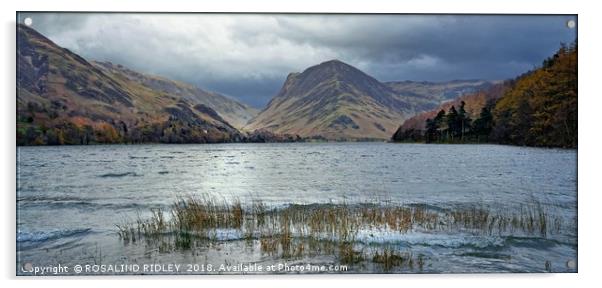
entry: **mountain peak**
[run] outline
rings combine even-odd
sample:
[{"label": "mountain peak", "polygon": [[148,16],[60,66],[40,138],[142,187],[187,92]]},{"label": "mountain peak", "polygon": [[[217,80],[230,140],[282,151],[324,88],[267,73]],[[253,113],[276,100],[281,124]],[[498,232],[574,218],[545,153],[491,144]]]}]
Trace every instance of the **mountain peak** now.
[{"label": "mountain peak", "polygon": [[308,78],[312,79],[312,82],[318,82],[333,78],[333,77],[340,78],[342,74],[347,74],[347,72],[358,73],[363,73],[358,69],[352,66],[337,59],[332,59],[310,67],[306,69],[302,72],[292,72],[287,75],[285,82],[284,87],[289,87],[295,82],[307,80]]},{"label": "mountain peak", "polygon": [[324,68],[328,68],[338,70],[359,70],[351,65],[337,59],[333,59],[320,63],[319,65],[313,66],[315,67]]},{"label": "mountain peak", "polygon": [[342,64],[350,66],[349,64],[345,63],[342,61],[338,59],[330,59],[332,60],[325,61],[319,64],[320,65],[338,65]]},{"label": "mountain peak", "polygon": [[326,61],[314,66],[308,68],[300,74],[300,78],[312,79],[312,82],[316,81],[325,81],[328,79],[332,79],[334,78],[340,81],[346,81],[353,82],[360,78],[370,78],[370,81],[375,80],[371,77],[355,67],[337,59],[331,59],[333,60]]}]

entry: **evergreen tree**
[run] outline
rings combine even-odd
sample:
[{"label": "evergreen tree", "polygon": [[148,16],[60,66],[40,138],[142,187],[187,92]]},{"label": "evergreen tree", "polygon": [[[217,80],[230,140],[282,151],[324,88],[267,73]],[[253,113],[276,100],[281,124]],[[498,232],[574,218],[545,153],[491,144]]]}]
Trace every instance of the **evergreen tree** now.
[{"label": "evergreen tree", "polygon": [[435,141],[437,137],[437,130],[438,128],[434,119],[432,119],[428,118],[426,121],[426,126],[425,139],[426,143],[431,143]]},{"label": "evergreen tree", "polygon": [[473,126],[473,130],[472,132],[475,136],[478,142],[482,139],[488,142],[488,137],[492,130],[493,124],[493,116],[491,112],[492,106],[493,104],[488,104],[482,108],[478,118],[474,121]]},{"label": "evergreen tree", "polygon": [[465,102],[461,100],[460,110],[459,108],[458,115],[458,124],[457,124],[460,130],[460,137],[462,141],[466,139],[464,138],[468,131],[470,131],[471,127],[472,120],[468,114],[465,109]]},{"label": "evergreen tree", "polygon": [[453,141],[455,137],[457,137],[460,133],[461,126],[457,124],[459,124],[459,115],[454,105],[449,110],[446,116],[446,120],[448,128],[447,130],[449,137],[448,141],[449,140]]},{"label": "evergreen tree", "polygon": [[442,108],[438,113],[433,119],[430,119],[430,118],[426,120],[426,130],[425,134],[426,142],[429,143],[439,141],[443,140],[442,139],[441,131],[442,129],[442,124],[445,117],[445,112]]}]

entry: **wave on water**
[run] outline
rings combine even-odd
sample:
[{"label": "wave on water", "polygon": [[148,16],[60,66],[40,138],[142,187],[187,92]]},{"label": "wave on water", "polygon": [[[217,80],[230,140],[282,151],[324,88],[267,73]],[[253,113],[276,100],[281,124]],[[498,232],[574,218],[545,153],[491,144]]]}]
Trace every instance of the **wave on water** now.
[{"label": "wave on water", "polygon": [[17,242],[42,242],[64,238],[83,235],[87,234],[91,232],[91,228],[85,228],[81,229],[59,230],[29,232],[25,231],[17,231]]},{"label": "wave on water", "polygon": [[384,230],[361,229],[358,233],[356,240],[366,244],[377,244],[394,243],[411,246],[417,245],[422,246],[436,246],[446,248],[459,248],[463,247],[488,248],[498,248],[505,245],[503,238],[494,236],[479,236],[463,234],[448,234],[417,232],[403,233],[399,233],[395,231]]},{"label": "wave on water", "polygon": [[104,199],[91,197],[87,198],[66,195],[50,196],[39,196],[26,196],[17,198],[17,203],[20,208],[40,208],[63,209],[75,208],[78,209],[89,209],[93,210],[104,209],[116,210],[127,209],[131,209],[144,210],[157,207],[162,205],[159,203],[137,202],[126,199],[119,198],[117,199]]},{"label": "wave on water", "polygon": [[137,203],[133,202],[125,203],[103,203],[91,202],[83,199],[81,200],[48,200],[26,201],[18,201],[20,207],[37,207],[57,209],[67,209],[71,208],[80,209],[92,209],[90,210],[106,209],[117,210],[126,209],[147,210],[145,209],[155,208],[157,205]]},{"label": "wave on water", "polygon": [[53,202],[74,201],[80,201],[95,200],[99,198],[86,198],[71,196],[64,195],[54,196],[48,196],[37,195],[33,196],[27,196],[19,197],[17,198],[17,202]]},{"label": "wave on water", "polygon": [[108,173],[100,175],[99,176],[99,177],[106,178],[112,178],[119,177],[132,176],[134,177],[143,176],[143,175],[135,173],[136,172],[126,172],[122,173]]},{"label": "wave on water", "polygon": [[545,238],[533,237],[509,236],[505,238],[506,245],[510,246],[528,248],[547,250],[559,245],[576,246],[576,243],[572,243],[556,239]]},{"label": "wave on water", "polygon": [[131,155],[130,154],[129,159],[147,159],[150,157],[146,156],[135,156]]}]

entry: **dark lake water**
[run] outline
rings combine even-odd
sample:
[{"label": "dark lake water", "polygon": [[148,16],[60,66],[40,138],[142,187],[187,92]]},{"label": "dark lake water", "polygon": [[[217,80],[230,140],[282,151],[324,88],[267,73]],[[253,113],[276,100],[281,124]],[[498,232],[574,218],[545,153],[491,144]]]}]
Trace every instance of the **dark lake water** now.
[{"label": "dark lake water", "polygon": [[[433,234],[416,232],[394,237],[385,233],[368,241],[398,243],[430,256],[432,264],[426,272],[544,272],[544,262],[550,261],[553,272],[577,271],[569,261],[576,261],[577,247],[576,222],[577,178],[575,150],[529,148],[497,145],[440,145],[373,143],[291,143],[283,144],[148,145],[75,146],[65,147],[18,147],[17,188],[17,267],[25,263],[46,264],[68,264],[178,261],[187,263],[212,261],[207,255],[216,251],[163,253],[135,245],[123,245],[116,234],[115,224],[135,219],[138,214],[146,215],[151,208],[168,208],[179,195],[206,195],[227,201],[239,200],[244,204],[259,199],[270,207],[283,207],[289,204],[386,202],[403,204],[424,203],[443,209],[465,205],[477,205],[501,210],[534,201],[546,206],[549,213],[563,219],[564,223],[562,231],[545,239],[523,237],[475,236],[459,231]],[[252,253],[244,256],[213,256],[220,261],[237,261],[262,262],[270,259]]]}]

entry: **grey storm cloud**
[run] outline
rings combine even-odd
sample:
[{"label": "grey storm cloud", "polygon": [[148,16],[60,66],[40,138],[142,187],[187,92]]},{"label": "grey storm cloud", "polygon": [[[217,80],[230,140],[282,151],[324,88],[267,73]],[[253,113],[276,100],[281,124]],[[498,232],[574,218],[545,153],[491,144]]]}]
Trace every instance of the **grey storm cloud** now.
[{"label": "grey storm cloud", "polygon": [[18,22],[29,16],[33,21],[33,27],[55,42],[89,59],[108,61],[125,65],[133,69],[195,84],[203,88],[229,95],[253,106],[260,108],[277,93],[288,73],[302,71],[308,67],[334,58],[344,61],[383,81],[407,80],[428,81],[440,81],[460,79],[505,79],[514,77],[535,67],[556,51],[562,42],[569,43],[576,39],[576,29],[567,29],[566,22],[577,18],[569,15],[385,15],[242,14],[173,14],[69,13],[23,13],[18,15]]}]

